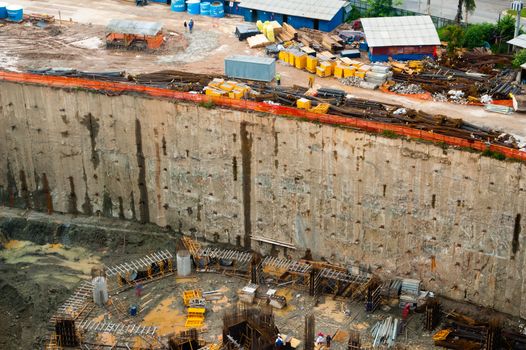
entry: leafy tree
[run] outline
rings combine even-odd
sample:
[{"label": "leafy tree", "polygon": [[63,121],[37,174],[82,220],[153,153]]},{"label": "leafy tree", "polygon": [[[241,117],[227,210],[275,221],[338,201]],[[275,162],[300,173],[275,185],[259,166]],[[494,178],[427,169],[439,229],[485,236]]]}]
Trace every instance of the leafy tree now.
[{"label": "leafy tree", "polygon": [[522,49],[522,50],[517,51],[514,56],[512,63],[514,67],[518,67],[523,64],[526,63],[526,49]]},{"label": "leafy tree", "polygon": [[365,13],[365,17],[381,17],[392,16],[396,15],[394,7],[402,4],[402,0],[365,0],[368,6],[368,8]]},{"label": "leafy tree", "polygon": [[464,39],[464,46],[471,49],[477,47],[483,46],[487,43],[493,42],[496,29],[496,25],[489,23],[483,23],[479,24],[475,24],[471,25],[465,30]]},{"label": "leafy tree", "polygon": [[458,0],[457,13],[455,19],[455,21],[459,24],[461,23],[463,18],[462,13],[464,9],[466,12],[466,18],[468,13],[473,13],[476,7],[476,5],[475,0]]},{"label": "leafy tree", "polygon": [[497,22],[497,24],[495,34],[500,40],[504,42],[509,40],[513,38],[514,37],[515,27],[515,18],[511,15],[507,15],[503,17]]},{"label": "leafy tree", "polygon": [[439,29],[438,32],[441,41],[445,41],[449,43],[447,47],[448,53],[452,53],[455,49],[463,46],[464,40],[464,30],[461,26],[457,25],[449,25]]},{"label": "leafy tree", "polygon": [[351,11],[350,11],[346,20],[346,22],[351,22],[355,20],[359,19],[362,17],[362,13],[361,12],[357,7],[353,5],[351,8]]},{"label": "leafy tree", "polygon": [[473,14],[476,8],[476,5],[475,0],[463,0],[464,4],[465,14],[465,21],[467,24],[468,20],[468,14]]}]

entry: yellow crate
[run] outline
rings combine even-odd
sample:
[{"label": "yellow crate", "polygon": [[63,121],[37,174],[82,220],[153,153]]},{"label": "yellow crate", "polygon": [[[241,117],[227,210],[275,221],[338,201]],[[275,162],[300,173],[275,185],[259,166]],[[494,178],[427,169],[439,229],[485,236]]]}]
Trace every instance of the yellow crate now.
[{"label": "yellow crate", "polygon": [[213,96],[218,97],[225,95],[225,91],[220,90],[215,88],[210,87],[206,87],[205,90],[205,94],[209,96]]},{"label": "yellow crate", "polygon": [[241,90],[237,88],[230,92],[229,93],[229,98],[236,99],[241,99],[244,95],[244,90]]},{"label": "yellow crate", "polygon": [[325,77],[326,76],[325,69],[325,68],[321,66],[317,66],[319,67],[316,67],[316,74],[321,77]]},{"label": "yellow crate", "polygon": [[421,61],[415,60],[411,60],[413,61],[408,61],[407,64],[409,68],[417,69],[418,68],[423,68],[423,62]]},{"label": "yellow crate", "polygon": [[312,73],[316,73],[316,68],[318,64],[318,60],[316,57],[308,55],[306,58],[306,70]]},{"label": "yellow crate", "polygon": [[337,66],[334,69],[334,76],[337,78],[342,78],[344,75],[344,71],[345,67],[339,65],[335,65]]},{"label": "yellow crate", "polygon": [[344,78],[345,77],[355,76],[356,68],[352,67],[345,67],[343,71]]},{"label": "yellow crate", "polygon": [[307,55],[303,54],[302,55],[296,56],[295,57],[295,67],[299,69],[303,69],[306,67]]},{"label": "yellow crate", "polygon": [[311,107],[311,100],[305,98],[301,98],[297,100],[297,108],[302,109],[310,109]]},{"label": "yellow crate", "polygon": [[363,79],[365,78],[366,72],[364,71],[356,71],[355,74],[356,77]]},{"label": "yellow crate", "polygon": [[186,328],[198,328],[203,326],[204,322],[204,318],[187,318],[185,325]]},{"label": "yellow crate", "polygon": [[232,84],[228,82],[226,82],[222,84],[218,87],[222,90],[228,92],[232,91],[236,86],[235,84]]},{"label": "yellow crate", "polygon": [[202,298],[202,290],[200,289],[195,289],[193,290],[189,290],[183,291],[183,301],[185,306],[189,306],[190,302],[191,299]]},{"label": "yellow crate", "polygon": [[325,61],[324,61],[320,63],[320,67],[324,68],[325,74],[327,74],[323,76],[328,76],[332,75],[333,70],[332,63]]},{"label": "yellow crate", "polygon": [[279,52],[278,56],[279,60],[286,62],[288,62],[288,57],[289,53],[286,51],[283,50]]},{"label": "yellow crate", "polygon": [[294,66],[295,62],[295,58],[294,54],[289,52],[288,59],[288,63],[293,66]]},{"label": "yellow crate", "polygon": [[322,114],[326,114],[328,111],[330,107],[330,105],[326,103],[321,103],[315,107],[310,109],[311,112]]},{"label": "yellow crate", "polygon": [[214,78],[208,85],[208,86],[216,88],[220,88],[218,87],[225,82],[224,79],[218,78]]},{"label": "yellow crate", "polygon": [[189,309],[188,307],[187,316],[189,318],[204,318],[205,310],[205,308],[197,307],[190,307]]}]

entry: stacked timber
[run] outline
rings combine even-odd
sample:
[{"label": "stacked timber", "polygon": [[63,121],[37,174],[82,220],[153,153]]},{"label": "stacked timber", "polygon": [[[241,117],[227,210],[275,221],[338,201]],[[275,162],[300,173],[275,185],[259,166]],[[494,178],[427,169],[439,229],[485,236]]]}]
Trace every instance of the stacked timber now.
[{"label": "stacked timber", "polygon": [[250,48],[260,48],[272,44],[264,34],[257,34],[259,35],[252,36],[247,38],[247,41]]},{"label": "stacked timber", "polygon": [[331,52],[331,53],[338,52],[344,49],[344,45],[343,41],[339,36],[333,35],[318,30],[303,28],[300,31],[300,40],[305,44],[302,40],[309,42],[315,47],[319,47]]},{"label": "stacked timber", "polygon": [[296,30],[290,25],[284,22],[282,26],[282,30],[277,34],[277,38],[283,42],[290,41],[297,39],[298,34]]}]

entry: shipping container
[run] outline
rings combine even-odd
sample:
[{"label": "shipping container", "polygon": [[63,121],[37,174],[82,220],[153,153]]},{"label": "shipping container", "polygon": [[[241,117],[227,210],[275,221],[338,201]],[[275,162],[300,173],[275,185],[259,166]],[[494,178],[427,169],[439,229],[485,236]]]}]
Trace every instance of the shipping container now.
[{"label": "shipping container", "polygon": [[275,64],[275,59],[266,57],[247,56],[235,55],[237,56],[232,56],[225,59],[225,74],[229,77],[270,82],[273,80],[276,73]]}]

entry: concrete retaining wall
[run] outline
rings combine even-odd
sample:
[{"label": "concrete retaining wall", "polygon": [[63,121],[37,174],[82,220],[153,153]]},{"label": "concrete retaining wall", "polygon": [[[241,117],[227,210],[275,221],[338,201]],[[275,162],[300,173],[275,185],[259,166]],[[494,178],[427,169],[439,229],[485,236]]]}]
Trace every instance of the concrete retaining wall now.
[{"label": "concrete retaining wall", "polygon": [[423,279],[425,287],[457,300],[466,300],[516,315],[526,316],[526,303],[523,282],[526,169],[522,163],[499,161],[466,151],[446,149],[430,144],[375,136],[356,131],[273,116],[150,99],[138,96],[109,96],[77,90],[67,90],[2,82],[0,88],[0,204],[42,210],[109,216],[155,223],[182,232],[269,252],[271,246],[258,240],[275,240],[296,247],[276,250],[298,257],[309,247],[317,257],[367,266],[383,276],[397,275]]}]

